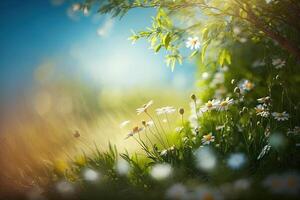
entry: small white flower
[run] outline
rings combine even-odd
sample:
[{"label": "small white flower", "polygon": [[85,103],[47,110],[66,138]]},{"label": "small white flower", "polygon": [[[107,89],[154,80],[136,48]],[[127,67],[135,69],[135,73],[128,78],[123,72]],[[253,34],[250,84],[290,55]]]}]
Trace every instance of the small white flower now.
[{"label": "small white flower", "polygon": [[83,172],[83,176],[86,181],[94,182],[99,180],[100,176],[100,174],[94,170],[90,169],[85,169]]},{"label": "small white flower", "polygon": [[173,171],[171,166],[168,164],[157,164],[153,166],[150,173],[153,178],[157,180],[161,180],[165,179],[171,175],[172,171]]},{"label": "small white flower", "polygon": [[242,153],[234,153],[232,154],[231,154],[227,161],[227,165],[232,169],[238,169],[240,168],[245,164],[246,160],[245,155]]},{"label": "small white flower", "polygon": [[142,106],[142,107],[136,109],[137,115],[138,115],[144,112],[146,113],[148,108],[153,104],[153,101],[152,100],[150,101]]},{"label": "small white flower", "polygon": [[233,31],[235,35],[239,35],[241,33],[241,29],[237,26],[236,25],[233,29]]},{"label": "small white flower", "polygon": [[222,101],[221,100],[218,106],[218,110],[221,111],[228,110],[229,106],[233,104],[234,102],[234,100],[229,98],[228,96],[227,98]]},{"label": "small white flower", "polygon": [[256,106],[255,109],[257,115],[262,117],[266,117],[265,118],[269,116],[269,114],[270,114],[268,109],[263,105],[260,104]]},{"label": "small white flower", "polygon": [[272,59],[272,64],[276,69],[280,69],[284,67],[286,63],[286,62],[280,59],[281,58],[275,58],[277,59]]},{"label": "small white flower", "polygon": [[205,104],[205,105],[200,108],[200,111],[203,112],[210,111],[216,109],[220,102],[221,101],[217,100],[213,99],[214,100],[210,100],[206,103]]},{"label": "small white flower", "polygon": [[262,97],[258,99],[257,98],[258,103],[268,104],[271,103],[271,98],[268,96],[264,97]]},{"label": "small white flower", "polygon": [[212,149],[207,146],[203,146],[205,147],[201,147],[197,150],[196,150],[195,154],[197,167],[201,169],[206,171],[210,171],[214,169],[217,163],[217,159]]},{"label": "small white flower", "polygon": [[186,199],[187,195],[188,192],[186,187],[182,184],[180,183],[178,183],[171,186],[171,187],[167,189],[166,194],[166,198],[169,199],[179,200]]},{"label": "small white flower", "polygon": [[157,115],[166,114],[170,114],[175,112],[176,110],[176,109],[170,106],[165,106],[167,107],[164,107],[156,109],[156,111]]},{"label": "small white flower", "polygon": [[273,112],[272,115],[274,118],[275,119],[278,121],[285,121],[289,119],[289,114],[285,111],[281,113],[277,112]]},{"label": "small white flower", "polygon": [[129,120],[125,120],[127,121],[123,121],[120,125],[120,128],[122,128],[128,125],[130,122]]},{"label": "small white flower", "polygon": [[200,48],[200,42],[198,37],[189,37],[186,43],[186,47],[191,49],[191,50],[195,49],[196,50]]},{"label": "small white flower", "polygon": [[128,162],[122,158],[121,158],[117,160],[115,167],[118,174],[123,175],[127,175],[130,169],[130,166]]},{"label": "small white flower", "polygon": [[208,134],[203,136],[202,141],[203,145],[210,144],[210,143],[215,141],[215,136],[211,135],[213,134],[211,133]]},{"label": "small white flower", "polygon": [[144,130],[144,128],[143,127],[139,127],[137,126],[135,127],[130,131],[125,139],[128,139],[130,137],[134,136],[134,135],[139,133],[140,132]]},{"label": "small white flower", "polygon": [[242,80],[239,84],[239,88],[240,88],[242,93],[250,91],[254,88],[254,85],[255,87],[254,83],[253,83],[248,80]]}]

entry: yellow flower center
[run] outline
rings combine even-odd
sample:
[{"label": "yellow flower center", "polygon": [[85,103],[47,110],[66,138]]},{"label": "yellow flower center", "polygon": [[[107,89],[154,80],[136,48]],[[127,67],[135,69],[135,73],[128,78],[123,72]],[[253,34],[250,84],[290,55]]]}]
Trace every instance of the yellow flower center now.
[{"label": "yellow flower center", "polygon": [[211,101],[210,101],[206,103],[206,106],[209,108],[211,108],[213,105]]},{"label": "yellow flower center", "polygon": [[210,141],[212,139],[212,135],[210,134],[204,136],[207,141]]},{"label": "yellow flower center", "polygon": [[219,104],[223,107],[224,107],[228,105],[228,102],[227,101],[223,101]]}]

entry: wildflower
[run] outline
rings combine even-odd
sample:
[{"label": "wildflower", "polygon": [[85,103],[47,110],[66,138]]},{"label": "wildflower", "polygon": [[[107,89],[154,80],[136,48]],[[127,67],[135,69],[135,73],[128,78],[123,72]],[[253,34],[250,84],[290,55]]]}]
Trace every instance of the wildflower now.
[{"label": "wildflower", "polygon": [[209,147],[205,146],[206,147],[201,147],[197,150],[196,150],[195,154],[197,167],[201,169],[206,171],[210,171],[213,170],[217,163],[217,159],[213,151]]},{"label": "wildflower", "polygon": [[234,103],[234,100],[229,98],[228,96],[225,100],[219,102],[218,106],[218,110],[221,111],[228,110],[228,107]]},{"label": "wildflower", "polygon": [[79,138],[80,136],[80,134],[78,130],[76,130],[73,135],[75,138]]},{"label": "wildflower", "polygon": [[281,113],[277,112],[273,112],[272,115],[274,118],[275,119],[278,121],[285,121],[289,119],[289,114],[285,111]]},{"label": "wildflower", "polygon": [[276,69],[280,69],[285,66],[286,62],[280,59],[281,58],[275,58],[277,59],[272,59],[272,64]]},{"label": "wildflower", "polygon": [[260,104],[256,106],[255,109],[257,115],[263,117],[268,117],[270,113],[269,112],[269,111],[266,107],[266,106]]},{"label": "wildflower", "polygon": [[100,174],[94,170],[90,169],[85,169],[83,173],[83,176],[86,181],[94,182],[99,180],[100,176]]},{"label": "wildflower", "polygon": [[122,158],[118,159],[115,166],[116,170],[119,175],[127,175],[130,169],[130,166],[128,162]]},{"label": "wildflower", "polygon": [[176,109],[170,106],[165,106],[167,107],[164,107],[156,109],[156,111],[157,115],[166,114],[170,114],[176,111]]},{"label": "wildflower", "polygon": [[216,109],[220,102],[221,101],[217,100],[213,99],[214,100],[210,100],[206,103],[205,104],[205,105],[200,108],[200,111],[203,112],[210,111],[214,109]]},{"label": "wildflower", "polygon": [[196,50],[200,48],[200,42],[198,37],[189,37],[186,43],[186,47],[191,49],[191,50],[195,49]]},{"label": "wildflower", "polygon": [[232,154],[231,154],[227,161],[227,165],[232,169],[238,169],[240,168],[245,164],[246,160],[245,155],[242,153],[234,153]]},{"label": "wildflower", "polygon": [[153,103],[152,99],[151,101],[150,101],[146,104],[145,104],[141,107],[136,109],[137,115],[138,115],[144,112],[147,113],[147,110]]},{"label": "wildflower", "polygon": [[257,160],[260,160],[261,159],[270,151],[271,147],[270,145],[265,145],[257,158]]},{"label": "wildflower", "polygon": [[140,132],[144,130],[144,128],[136,126],[137,127],[135,127],[130,131],[125,139],[129,139],[128,138],[133,136],[135,134]]},{"label": "wildflower", "polygon": [[267,97],[264,97],[257,99],[258,103],[269,104],[271,103],[271,98],[269,96],[265,96]]},{"label": "wildflower", "polygon": [[184,185],[180,183],[177,183],[171,186],[171,187],[167,189],[166,194],[166,198],[169,199],[179,200],[180,199],[186,199],[188,191],[187,190],[187,189]]},{"label": "wildflower", "polygon": [[215,136],[211,135],[213,134],[211,133],[208,134],[203,136],[202,141],[202,142],[204,145],[209,144],[210,144],[210,143],[215,141]]},{"label": "wildflower", "polygon": [[168,164],[157,164],[152,167],[154,168],[152,168],[150,173],[153,178],[157,180],[161,180],[165,179],[171,175],[172,171],[172,167]]},{"label": "wildflower", "polygon": [[121,129],[122,128],[128,125],[130,122],[129,120],[125,120],[127,121],[123,121],[120,125]]},{"label": "wildflower", "polygon": [[196,101],[197,99],[196,95],[194,94],[193,94],[190,96],[193,101]]},{"label": "wildflower", "polygon": [[184,109],[182,108],[179,109],[179,114],[182,115],[184,114]]},{"label": "wildflower", "polygon": [[241,92],[246,92],[251,91],[254,87],[255,86],[254,83],[253,83],[248,80],[242,80],[244,81],[240,82],[239,86],[241,90]]}]

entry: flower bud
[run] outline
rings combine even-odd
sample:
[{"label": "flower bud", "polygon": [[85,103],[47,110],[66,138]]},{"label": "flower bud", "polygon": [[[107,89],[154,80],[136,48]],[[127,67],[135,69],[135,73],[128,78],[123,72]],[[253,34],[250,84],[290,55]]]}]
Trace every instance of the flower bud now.
[{"label": "flower bud", "polygon": [[184,114],[184,109],[182,108],[179,109],[179,114],[182,115]]},{"label": "flower bud", "polygon": [[240,94],[240,92],[241,92],[239,87],[235,87],[234,90],[235,93]]},{"label": "flower bud", "polygon": [[231,84],[234,84],[235,83],[235,79],[232,79],[231,82]]},{"label": "flower bud", "polygon": [[189,97],[191,97],[191,99],[195,101],[197,98],[195,94],[193,94]]}]

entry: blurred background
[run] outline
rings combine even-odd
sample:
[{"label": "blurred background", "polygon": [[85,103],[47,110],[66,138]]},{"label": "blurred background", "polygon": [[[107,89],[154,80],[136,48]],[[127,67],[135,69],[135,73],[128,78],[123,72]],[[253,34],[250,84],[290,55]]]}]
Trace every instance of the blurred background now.
[{"label": "blurred background", "polygon": [[[0,173],[1,193],[21,188],[32,181],[29,177],[43,173],[43,167],[45,163],[52,162],[63,168],[65,160],[91,150],[96,144],[100,150],[105,150],[109,141],[121,149],[135,150],[134,141],[124,140],[128,130],[120,129],[120,123],[125,120],[132,120],[131,126],[143,119],[136,116],[135,109],[153,98],[156,107],[169,105],[175,107],[186,106],[190,91],[194,89],[194,70],[193,63],[184,63],[173,71],[165,66],[163,53],[155,54],[148,47],[147,41],[140,41],[133,45],[127,38],[131,35],[131,30],[140,30],[150,25],[154,10],[136,10],[132,11],[122,19],[74,12],[71,7],[74,2],[59,0],[3,0],[0,4],[1,11],[0,24],[0,53],[0,141],[1,145],[0,158],[1,168]],[[80,133],[80,138],[73,138],[76,132]]]}]

